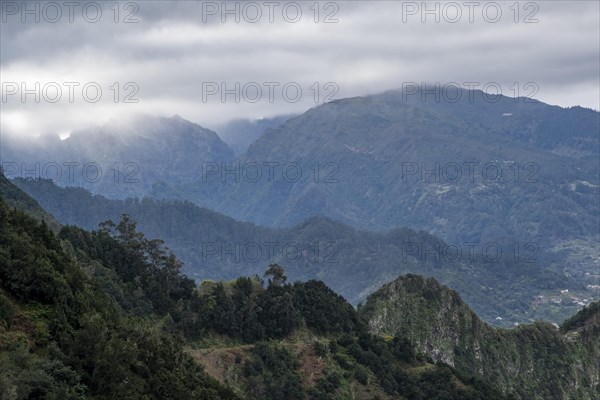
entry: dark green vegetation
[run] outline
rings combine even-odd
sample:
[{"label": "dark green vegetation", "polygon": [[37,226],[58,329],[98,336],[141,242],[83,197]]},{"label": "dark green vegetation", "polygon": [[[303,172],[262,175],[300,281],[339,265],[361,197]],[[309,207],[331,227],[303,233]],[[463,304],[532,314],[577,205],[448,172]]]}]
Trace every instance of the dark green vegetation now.
[{"label": "dark green vegetation", "polygon": [[[558,326],[540,321],[510,329],[496,329],[481,321],[457,294],[434,281],[409,274],[376,291],[357,312],[326,284],[355,303],[382,284],[406,272],[430,275],[457,289],[486,321],[506,326],[548,315],[549,309],[534,303],[562,289],[591,298],[583,285],[597,282],[596,238],[598,223],[598,113],[580,108],[565,109],[500,97],[494,102],[438,102],[404,101],[397,91],[382,95],[337,101],[316,108],[263,135],[235,163],[242,168],[252,162],[298,163],[304,176],[293,182],[276,169],[275,179],[250,182],[242,176],[203,175],[204,162],[230,163],[233,154],[213,133],[175,117],[127,127],[108,126],[87,137],[76,134],[65,142],[50,143],[45,159],[33,150],[26,160],[52,161],[55,154],[80,164],[117,151],[119,173],[114,175],[112,160],[101,163],[105,178],[91,189],[116,197],[147,194],[189,200],[242,219],[280,228],[271,229],[240,222],[187,202],[152,200],[108,200],[79,189],[60,189],[48,181],[17,181],[33,200],[1,176],[0,236],[0,399],[180,399],[184,398],[317,399],[496,399],[593,400],[600,391],[599,305],[595,302]],[[456,245],[471,242],[500,244],[505,250],[533,242],[538,263],[527,263],[528,249],[491,262],[480,255],[448,259],[447,243],[428,233],[394,227],[401,225],[425,229]],[[187,264],[185,271],[193,278],[216,280],[199,285],[182,274],[182,263],[160,242],[145,237],[161,237]],[[420,174],[438,166],[460,166],[463,175],[456,181],[452,171]],[[102,220],[115,220],[92,232],[73,226],[61,227],[39,204],[63,222],[94,230]],[[258,275],[271,261],[285,265],[289,280],[276,264],[270,266],[264,282]],[[569,309],[562,306],[551,319],[561,321]],[[485,178],[500,167],[503,179]],[[293,243],[292,254],[280,251],[286,243]],[[476,163],[471,180],[465,163]],[[371,232],[357,230],[345,224],[379,230]],[[120,137],[122,129],[136,131]],[[81,179],[71,184],[89,185]],[[146,236],[137,231],[134,219]]]},{"label": "dark green vegetation", "polygon": [[[297,400],[309,398],[319,400],[354,398],[359,399],[403,399],[426,400],[430,399],[493,400],[509,399],[491,386],[478,378],[469,377],[442,363],[434,363],[414,354],[408,343],[400,339],[386,340],[363,332],[356,336],[352,334],[339,335],[335,338],[300,344],[285,342],[260,342],[246,351],[235,350],[238,356],[227,366],[229,378],[224,381],[233,385],[250,399],[270,400],[291,399]],[[314,381],[307,389],[306,379]]]},{"label": "dark green vegetation", "polygon": [[[209,377],[182,350],[183,342],[178,336],[168,333],[172,322],[165,306],[174,314],[177,309],[173,304],[188,301],[194,285],[172,269],[171,258],[156,247],[154,243],[141,239],[134,241],[139,248],[126,247],[125,237],[117,239],[105,234],[96,234],[96,244],[106,246],[102,251],[116,263],[103,265],[67,241],[60,241],[44,222],[38,223],[21,211],[13,210],[0,197],[0,396],[1,400],[26,399],[74,400],[79,399],[235,399],[233,393]],[[60,233],[69,236],[70,229],[66,228]],[[128,268],[117,269],[119,264]]]},{"label": "dark green vegetation", "polygon": [[457,292],[442,286],[434,280],[408,274],[388,284],[372,295],[359,311],[369,322],[370,329],[373,333],[405,337],[417,351],[430,355],[433,359],[445,362],[459,370],[482,376],[488,381],[510,393],[513,399],[551,399],[560,398],[583,399],[597,399],[600,392],[600,303],[594,303],[566,321],[561,328],[545,322],[523,325],[510,330],[493,328],[483,322],[462,301]]},{"label": "dark green vegetation", "polygon": [[0,193],[4,199],[8,206],[23,210],[38,220],[44,220],[56,233],[60,228],[60,224],[55,219],[55,218],[43,209],[38,202],[28,195],[23,191],[9,181],[4,175],[3,171],[0,168]]},{"label": "dark green vegetation", "polygon": [[561,331],[566,332],[578,330],[580,331],[588,328],[588,325],[594,325],[597,333],[597,328],[600,323],[600,302],[595,302],[586,307],[575,315],[565,321],[561,326]]},{"label": "dark green vegetation", "polygon": [[[16,179],[15,183],[38,201],[64,224],[73,224],[89,229],[96,229],[99,223],[107,219],[118,220],[121,214],[126,214],[139,223],[140,230],[150,237],[161,237],[185,263],[184,271],[191,277],[198,279],[233,279],[239,276],[262,273],[265,265],[274,261],[286,266],[286,271],[292,280],[320,279],[355,304],[386,282],[404,273],[416,273],[431,276],[459,290],[470,306],[488,322],[511,327],[514,322],[529,322],[543,317],[558,323],[577,310],[580,306],[562,307],[558,314],[548,315],[543,307],[534,308],[532,304],[536,295],[550,291],[557,293],[562,289],[570,289],[572,293],[585,290],[561,273],[548,270],[542,254],[537,254],[538,263],[523,258],[515,260],[513,251],[509,251],[499,259],[487,258],[480,248],[475,248],[473,258],[467,248],[463,247],[460,257],[441,240],[429,234],[408,229],[396,229],[385,232],[361,231],[328,219],[315,217],[291,229],[271,229],[240,222],[187,202],[145,199],[110,200],[78,188],[61,188],[46,180],[28,180]],[[510,249],[510,242],[502,242],[503,248]]]}]

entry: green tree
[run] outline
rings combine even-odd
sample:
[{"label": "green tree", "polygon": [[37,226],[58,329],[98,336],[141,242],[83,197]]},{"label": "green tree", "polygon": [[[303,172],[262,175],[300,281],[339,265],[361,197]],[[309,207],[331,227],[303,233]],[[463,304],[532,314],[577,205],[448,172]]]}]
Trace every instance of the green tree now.
[{"label": "green tree", "polygon": [[264,277],[271,277],[269,280],[269,285],[283,286],[287,280],[287,278],[284,273],[284,269],[276,263],[271,263],[268,267],[264,274]]}]

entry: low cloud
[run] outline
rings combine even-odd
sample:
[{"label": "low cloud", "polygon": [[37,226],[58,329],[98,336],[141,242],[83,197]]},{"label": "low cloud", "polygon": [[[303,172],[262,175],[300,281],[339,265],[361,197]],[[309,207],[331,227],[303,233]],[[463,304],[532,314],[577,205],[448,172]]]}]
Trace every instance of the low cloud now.
[{"label": "low cloud", "polygon": [[[481,83],[498,82],[505,95],[529,95],[526,84],[534,81],[538,89],[533,96],[542,101],[563,106],[579,105],[599,109],[600,31],[598,2],[520,2],[518,16],[512,2],[480,2],[469,22],[469,10],[464,2],[455,2],[462,14],[457,23],[446,21],[457,17],[448,2],[428,3],[424,14],[420,2],[355,1],[321,2],[315,8],[313,2],[280,2],[273,10],[271,23],[266,2],[120,2],[117,16],[113,2],[77,2],[71,23],[63,1],[55,2],[64,15],[55,23],[45,21],[56,17],[44,2],[2,2],[0,71],[2,84],[1,134],[32,135],[62,133],[136,113],[171,115],[176,114],[210,128],[236,118],[256,118],[301,112],[330,99],[369,94],[400,87],[406,82]],[[102,6],[102,17],[93,23],[95,4]],[[493,11],[499,7],[503,15],[492,24]],[[303,13],[297,22],[291,23],[298,7]],[[263,14],[255,23],[246,20],[256,18],[256,8]],[[223,13],[224,6],[239,13]],[[22,99],[23,89],[32,91]],[[22,14],[25,6],[31,13]],[[89,15],[81,13],[86,6]],[[487,6],[488,15],[481,14]],[[56,100],[59,88],[62,96]]]}]

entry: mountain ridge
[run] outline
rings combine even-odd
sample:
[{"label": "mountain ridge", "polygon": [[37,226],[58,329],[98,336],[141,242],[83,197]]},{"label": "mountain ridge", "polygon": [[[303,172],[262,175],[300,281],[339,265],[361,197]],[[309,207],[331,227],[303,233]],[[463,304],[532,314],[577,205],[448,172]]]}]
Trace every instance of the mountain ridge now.
[{"label": "mountain ridge", "polygon": [[479,248],[474,256],[465,249],[456,256],[444,241],[426,232],[403,228],[373,232],[361,230],[324,217],[313,217],[293,228],[273,229],[238,221],[187,202],[145,199],[110,200],[97,195],[93,196],[83,189],[57,187],[50,181],[18,180],[13,181],[66,224],[73,224],[92,230],[107,219],[118,220],[123,213],[138,221],[140,229],[150,237],[161,237],[186,264],[184,268],[187,274],[195,279],[233,279],[238,276],[258,273],[264,264],[275,261],[286,265],[291,279],[306,279],[317,278],[324,281],[355,304],[386,282],[394,279],[398,274],[411,272],[433,276],[459,289],[469,301],[487,321],[498,323],[495,318],[502,315],[501,325],[510,326],[514,322],[530,321],[542,316],[559,321],[579,308],[575,305],[563,305],[557,315],[547,314],[549,306],[535,305],[535,294],[557,293],[567,287],[574,295],[584,289],[562,274],[546,270],[543,258],[535,263],[514,260],[511,252],[498,260],[487,260]]},{"label": "mountain ridge", "polygon": [[[571,321],[580,320],[581,330],[576,333],[570,326],[569,320],[565,321],[560,331],[558,326],[543,322],[525,325],[506,330],[492,327],[481,320],[462,300],[459,294],[434,280],[414,275],[405,275],[387,284],[370,296],[365,305],[358,312],[368,321],[371,333],[405,337],[420,351],[459,370],[480,375],[493,384],[510,392],[514,390],[518,398],[546,399],[553,398],[594,399],[600,391],[600,369],[597,362],[600,358],[600,321],[599,302],[594,303],[571,318]],[[517,388],[527,387],[534,396],[530,397]],[[545,376],[553,376],[552,380],[546,381]],[[552,372],[557,368],[561,368],[561,373]]]}]

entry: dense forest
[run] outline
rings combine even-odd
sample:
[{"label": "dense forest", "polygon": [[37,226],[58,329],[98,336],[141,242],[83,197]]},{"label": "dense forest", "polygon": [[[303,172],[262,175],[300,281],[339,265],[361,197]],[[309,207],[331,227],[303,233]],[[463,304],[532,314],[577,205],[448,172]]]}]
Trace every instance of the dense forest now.
[{"label": "dense forest", "polygon": [[0,400],[600,400],[600,9],[600,1],[511,1],[236,1],[160,0],[64,1],[0,0],[0,387]]}]

